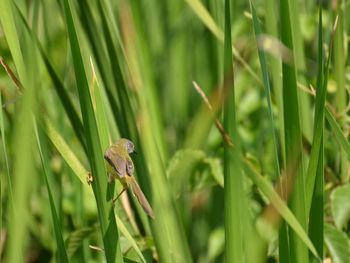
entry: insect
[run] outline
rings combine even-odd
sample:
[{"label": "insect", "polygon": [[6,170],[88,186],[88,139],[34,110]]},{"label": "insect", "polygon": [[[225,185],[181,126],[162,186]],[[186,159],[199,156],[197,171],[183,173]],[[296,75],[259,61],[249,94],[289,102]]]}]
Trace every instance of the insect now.
[{"label": "insect", "polygon": [[107,168],[109,176],[107,180],[111,183],[113,180],[118,179],[122,183],[123,187],[122,191],[113,199],[113,204],[125,190],[131,187],[133,193],[144,210],[150,217],[154,219],[154,213],[148,201],[143,193],[134,176],[134,165],[132,160],[130,156],[131,153],[136,153],[134,144],[128,139],[122,138],[115,143],[110,146],[104,153],[104,157],[107,162]]}]

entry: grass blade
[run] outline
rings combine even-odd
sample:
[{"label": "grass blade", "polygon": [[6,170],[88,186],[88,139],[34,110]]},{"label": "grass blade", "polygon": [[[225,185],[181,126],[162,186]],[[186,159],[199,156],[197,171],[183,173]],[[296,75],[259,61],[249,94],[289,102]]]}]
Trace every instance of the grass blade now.
[{"label": "grass blade", "polygon": [[325,73],[323,69],[323,57],[322,46],[323,42],[322,25],[322,9],[320,6],[319,15],[318,57],[318,74],[316,99],[315,114],[313,139],[309,163],[307,171],[306,190],[306,199],[307,211],[309,211],[308,207],[311,205],[309,216],[309,234],[311,239],[315,245],[319,255],[323,255],[323,249],[324,237],[323,233],[324,225],[324,156],[324,148],[323,144],[324,134],[324,114],[328,76],[328,71],[330,59],[329,55]]},{"label": "grass blade", "polygon": [[49,184],[48,177],[49,172],[47,166],[49,162],[46,153],[42,150],[47,148],[45,146],[43,149],[41,145],[46,146],[44,142],[43,141],[43,136],[39,134],[38,130],[37,129],[35,125],[35,132],[37,143],[38,148],[43,169],[43,175],[47,190],[49,198],[50,205],[52,218],[56,241],[57,246],[58,250],[57,259],[58,262],[69,262],[62,234],[62,228],[60,224],[60,220],[58,217],[55,206],[53,195],[51,191],[51,188]]},{"label": "grass blade", "polygon": [[[19,80],[26,89],[19,106],[16,110],[15,127],[15,133],[13,139],[13,146],[16,150],[14,155],[13,168],[13,204],[17,204],[15,210],[10,209],[8,220],[9,224],[7,225],[9,234],[9,239],[7,245],[7,253],[4,259],[9,262],[24,262],[25,242],[27,236],[28,214],[28,198],[31,188],[31,179],[34,175],[34,161],[31,149],[34,135],[33,127],[31,121],[32,113],[35,112],[35,86],[33,78],[29,77],[27,73],[25,61],[22,52],[19,39],[15,25],[15,21],[13,16],[11,2],[7,0],[0,1],[0,19],[3,30],[6,36],[7,42],[19,76]],[[26,47],[29,49],[32,47]]]},{"label": "grass blade", "polygon": [[[265,53],[263,50],[258,50],[259,56],[260,66],[262,71],[263,81],[265,89],[265,94],[268,105],[269,116],[270,120],[270,126],[271,132],[273,136],[273,144],[275,151],[274,150],[275,156],[275,168],[276,174],[280,173],[279,161],[278,152],[278,141],[274,123],[275,123],[273,116],[272,108],[271,93],[269,78],[268,70],[267,65]],[[255,8],[251,1],[250,2],[254,29],[256,41],[261,33],[261,31],[258,19]]]},{"label": "grass blade", "polygon": [[224,128],[228,134],[232,139],[233,144],[236,145],[234,149],[226,143],[224,149],[224,179],[225,185],[224,190],[225,206],[224,204],[225,214],[225,262],[244,262],[244,253],[243,249],[244,237],[243,233],[244,211],[243,177],[241,169],[240,156],[240,141],[237,130],[234,87],[233,68],[232,52],[230,2],[230,0],[225,0],[225,26],[224,49],[224,72],[229,74],[229,77],[224,78],[225,80],[224,87],[228,87],[228,92],[226,101],[224,103]]},{"label": "grass blade", "polygon": [[[337,86],[335,102],[336,107],[337,111],[344,111],[347,107],[347,96],[346,77],[345,61],[347,57],[344,42],[344,35],[347,34],[345,28],[345,15],[344,11],[342,7],[342,1],[338,1],[335,5],[335,10],[337,15],[338,21],[334,36],[334,75]],[[346,181],[348,174],[349,160],[346,159],[346,154],[342,148],[339,153],[341,160],[341,171],[340,176],[342,181]],[[339,121],[340,127],[345,128],[346,123],[344,117]]]},{"label": "grass blade", "polygon": [[[7,180],[9,195],[10,204],[10,208],[12,211],[13,212],[14,205],[13,196],[13,191],[12,180],[10,175],[10,171],[8,159],[7,150],[6,137],[5,130],[3,113],[3,109],[1,109],[0,112],[0,129],[2,141],[3,155],[5,160],[6,172]],[[4,105],[2,103],[2,95],[0,92],[0,105]]]},{"label": "grass blade", "polygon": [[[286,158],[285,169],[288,178],[291,178],[294,183],[293,190],[290,202],[290,207],[304,229],[306,229],[306,225],[305,194],[302,153],[302,138],[299,115],[299,107],[295,68],[283,62],[282,68],[283,82],[283,93],[285,138],[285,144]],[[302,242],[292,231],[288,231],[287,235],[283,234],[284,228],[282,228],[280,238],[280,252],[279,256],[281,262],[308,262],[308,256],[306,248]],[[289,0],[283,0],[280,4],[281,32],[281,42],[293,51],[292,26],[291,28],[290,15]],[[286,249],[287,244],[291,245]]]}]

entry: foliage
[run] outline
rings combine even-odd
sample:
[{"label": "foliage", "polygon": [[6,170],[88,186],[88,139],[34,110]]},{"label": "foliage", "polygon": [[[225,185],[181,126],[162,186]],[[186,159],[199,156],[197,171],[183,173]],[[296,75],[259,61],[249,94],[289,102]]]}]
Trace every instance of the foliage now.
[{"label": "foliage", "polygon": [[[350,261],[349,115],[350,61],[348,40],[350,35],[350,5],[345,1],[319,1],[221,0],[156,1],[152,0],[128,1],[93,0],[29,1],[0,0],[0,112],[1,150],[0,160],[1,192],[0,259],[7,262],[317,262],[328,258],[340,263]],[[146,215],[132,194],[122,195],[114,206],[111,201],[121,189],[119,182],[109,184],[103,157],[104,152],[109,145],[122,137],[132,139],[138,154],[132,156],[137,180],[154,210],[154,221]]]}]

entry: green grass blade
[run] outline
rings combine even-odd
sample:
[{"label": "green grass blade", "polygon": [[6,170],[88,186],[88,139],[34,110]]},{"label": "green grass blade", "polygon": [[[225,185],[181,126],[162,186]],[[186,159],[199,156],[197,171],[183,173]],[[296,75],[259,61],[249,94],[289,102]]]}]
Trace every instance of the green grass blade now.
[{"label": "green grass blade", "polygon": [[[76,80],[78,88],[81,108],[85,132],[89,159],[92,170],[93,180],[92,185],[95,196],[98,209],[99,218],[104,245],[106,258],[107,262],[123,262],[123,260],[119,243],[119,236],[115,220],[111,202],[106,198],[110,199],[113,192],[111,192],[112,189],[107,186],[106,174],[101,146],[97,127],[85,71],[80,51],[80,48],[69,2],[65,0],[64,5],[65,16],[74,65]],[[110,211],[108,216],[108,210]]]},{"label": "green grass blade", "polygon": [[[156,92],[154,80],[155,78],[152,69],[152,62],[150,59],[150,49],[148,45],[143,20],[145,16],[141,3],[132,1],[131,3],[132,14],[135,33],[135,41],[134,48],[129,46],[129,54],[134,56],[137,61],[137,66],[140,73],[140,78],[141,86],[137,88],[143,91],[143,96],[147,97],[149,108],[149,113],[151,116],[153,131],[155,135],[154,137],[159,148],[160,154],[164,163],[168,160],[168,153],[166,143],[164,136],[165,132],[163,126],[164,126],[161,114],[162,111],[160,105],[161,97]],[[181,83],[172,82],[171,85],[175,85],[173,89],[177,91],[177,96],[170,94],[168,95],[174,98],[179,97],[181,93],[187,98],[187,93],[178,89],[184,88],[187,89],[190,84],[189,79],[187,85],[182,86]],[[175,114],[183,117],[182,121],[184,121],[186,111],[186,107],[183,103],[181,107],[175,110],[180,112]],[[172,124],[176,124],[177,120],[173,114]],[[181,72],[184,74],[177,74],[177,81],[179,81],[179,75],[185,75],[185,72]],[[185,98],[182,102],[187,104]]]},{"label": "green grass blade", "polygon": [[106,149],[110,146],[109,139],[108,125],[107,121],[104,105],[101,94],[101,88],[95,72],[94,66],[91,60],[90,59],[92,70],[92,82],[90,92],[92,99],[92,100],[94,107],[94,111],[96,116],[96,120],[102,149]]},{"label": "green grass blade", "polygon": [[[334,36],[334,75],[337,87],[336,92],[336,96],[335,100],[336,110],[340,112],[344,111],[347,107],[348,102],[346,98],[348,94],[347,90],[346,81],[346,71],[345,64],[347,53],[344,43],[344,36],[348,34],[345,30],[345,14],[342,5],[343,1],[337,1],[335,5],[335,11],[338,18],[337,25]],[[348,174],[349,160],[346,159],[346,154],[342,148],[339,153],[341,160],[341,171],[340,176],[342,181],[346,181]],[[339,121],[340,127],[345,128],[346,122],[343,116]]]},{"label": "green grass blade", "polygon": [[[282,115],[283,109],[283,100],[282,91],[283,93],[282,84],[282,75],[281,77],[282,67],[281,59],[273,56],[268,56],[268,61],[270,65],[270,73],[272,78],[273,90],[274,96],[278,110],[278,122],[281,150],[282,160],[285,160],[284,156],[285,152],[284,148],[285,144],[284,135],[284,126],[283,113]],[[266,20],[266,32],[273,37],[278,38],[278,27],[277,8],[274,1],[265,0],[265,9],[267,14],[265,18]]]},{"label": "green grass blade", "polygon": [[[307,81],[304,73],[307,69],[306,62],[306,58],[304,48],[304,37],[302,33],[302,28],[300,16],[301,12],[303,12],[303,5],[297,1],[289,1],[290,18],[292,27],[294,56],[295,68],[302,72],[297,72],[297,80],[299,84],[307,85]],[[312,116],[310,113],[311,108],[310,103],[310,99],[309,94],[302,91],[298,89],[299,108],[301,129],[304,136],[311,142],[312,126]]]},{"label": "green grass blade", "polygon": [[224,103],[224,129],[232,139],[233,144],[236,145],[234,149],[226,143],[224,149],[224,179],[225,185],[224,190],[225,206],[224,204],[225,214],[225,262],[244,262],[244,253],[243,248],[244,238],[243,227],[245,206],[243,188],[243,175],[241,170],[240,155],[240,140],[238,135],[236,119],[236,110],[234,86],[232,52],[230,2],[230,0],[225,0],[225,26],[224,49],[224,72],[229,74],[230,77],[226,77],[224,85],[228,89],[227,98]]},{"label": "green grass blade", "polygon": [[43,136],[38,133],[41,132],[36,129],[35,128],[35,133],[39,152],[42,166],[43,170],[43,175],[47,190],[49,198],[51,212],[54,230],[56,241],[58,252],[57,257],[57,261],[60,262],[69,262],[62,234],[62,228],[60,224],[60,220],[56,211],[54,200],[50,185],[49,186],[48,176],[49,172],[48,171],[48,167],[49,162],[46,154],[44,150],[43,152],[42,145],[46,146],[44,142],[43,141]]},{"label": "green grass blade", "polygon": [[318,73],[316,98],[315,115],[313,140],[307,172],[306,189],[306,201],[307,211],[309,211],[309,234],[311,239],[315,245],[319,255],[323,255],[323,248],[324,238],[323,234],[324,222],[324,171],[324,156],[323,140],[324,136],[324,114],[328,76],[328,70],[330,58],[329,57],[324,77],[323,62],[323,51],[322,47],[323,43],[322,24],[322,9],[320,6],[319,15],[318,57]]},{"label": "green grass blade", "polygon": [[[135,119],[131,106],[129,98],[121,68],[121,61],[116,49],[117,43],[116,37],[111,33],[110,25],[112,22],[107,20],[106,16],[104,14],[104,6],[102,2],[98,1],[98,9],[102,19],[102,24],[107,51],[111,66],[114,83],[114,87],[118,87],[118,91],[116,95],[118,98],[119,103],[119,107],[115,114],[119,114],[120,116],[121,123],[118,123],[118,127],[122,136],[126,137],[131,136],[131,138],[136,138]],[[105,87],[108,88],[113,88],[111,87]]]},{"label": "green grass blade", "polygon": [[22,104],[16,120],[16,133],[13,141],[16,151],[14,162],[13,183],[13,196],[15,207],[14,214],[10,213],[9,222],[9,235],[7,261],[10,262],[23,262],[24,260],[23,255],[26,236],[26,230],[28,222],[28,197],[31,187],[31,178],[35,177],[34,170],[34,163],[32,151],[32,145],[34,134],[33,127],[31,121],[34,99],[34,88],[27,85],[23,85],[28,88],[23,98]]},{"label": "green grass blade", "polygon": [[16,109],[15,125],[14,129],[15,133],[12,139],[13,146],[16,150],[14,156],[12,177],[13,177],[13,202],[15,210],[10,209],[8,217],[8,235],[7,252],[4,259],[9,262],[23,262],[27,235],[28,217],[28,198],[31,188],[31,180],[34,176],[34,162],[33,155],[31,151],[34,134],[33,127],[31,122],[32,112],[35,112],[35,86],[32,78],[28,77],[25,61],[23,56],[17,31],[10,1],[9,0],[0,1],[0,19],[14,62],[16,68],[19,76],[19,80],[26,89],[20,104]]},{"label": "green grass blade", "polygon": [[[305,181],[303,173],[302,144],[302,136],[299,115],[299,107],[295,68],[283,62],[282,68],[283,82],[283,93],[284,115],[286,163],[285,170],[289,178],[293,178],[293,191],[290,198],[290,207],[304,229],[306,229],[307,220],[306,220],[305,197]],[[279,256],[281,262],[308,262],[308,256],[306,248],[302,242],[292,231],[287,231],[289,232],[287,236],[280,235],[280,241],[281,247]],[[289,0],[283,0],[280,4],[281,32],[281,41],[289,48],[293,50],[292,28],[290,18]],[[283,244],[289,244],[290,246],[287,252],[282,248],[286,247]]]},{"label": "green grass blade", "polygon": [[[62,137],[56,129],[51,121],[47,118],[45,120],[44,129],[46,134],[68,165],[81,182],[85,187],[88,187],[87,180],[88,172],[83,166],[69,146]],[[91,192],[91,188],[86,188],[89,189]]]},{"label": "green grass blade", "polygon": [[[279,161],[278,152],[278,141],[274,123],[275,123],[273,116],[271,96],[271,90],[270,86],[268,70],[267,65],[265,53],[263,50],[258,50],[259,56],[260,66],[262,71],[263,81],[265,89],[265,94],[268,105],[269,116],[270,120],[270,126],[271,132],[273,136],[273,144],[275,151],[274,150],[275,156],[275,168],[276,174],[280,173]],[[256,41],[258,41],[258,38],[260,34],[261,36],[261,31],[258,19],[255,8],[251,1],[250,2],[254,29]]]},{"label": "green grass blade", "polygon": [[[10,175],[10,171],[8,158],[7,151],[6,137],[5,130],[3,113],[3,109],[1,109],[0,112],[0,129],[2,141],[3,155],[5,160],[6,172],[8,188],[10,204],[10,208],[12,211],[12,213],[14,208],[13,191],[12,180]],[[2,103],[2,95],[0,92],[0,105],[4,105]]]}]

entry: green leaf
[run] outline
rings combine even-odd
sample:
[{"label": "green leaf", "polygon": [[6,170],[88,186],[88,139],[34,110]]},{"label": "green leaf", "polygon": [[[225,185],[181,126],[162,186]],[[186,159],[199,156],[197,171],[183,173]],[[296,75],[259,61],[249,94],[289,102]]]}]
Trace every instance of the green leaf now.
[{"label": "green leaf", "polygon": [[346,226],[350,219],[350,185],[345,185],[336,188],[333,190],[330,196],[331,204],[331,209],[335,224],[338,229],[341,229]]},{"label": "green leaf", "polygon": [[340,263],[349,262],[350,258],[350,250],[349,241],[345,233],[344,233],[332,226],[328,224],[325,224],[324,228],[325,236],[325,243],[329,251],[332,258],[332,262],[335,263]]}]

